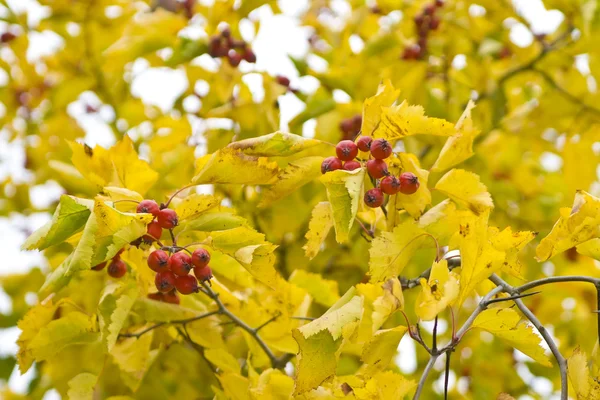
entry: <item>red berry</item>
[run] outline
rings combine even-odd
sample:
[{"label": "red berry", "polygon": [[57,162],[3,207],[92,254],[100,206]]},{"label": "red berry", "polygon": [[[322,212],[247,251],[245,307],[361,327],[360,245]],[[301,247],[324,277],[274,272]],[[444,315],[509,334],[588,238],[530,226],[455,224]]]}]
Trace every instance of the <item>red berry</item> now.
[{"label": "red berry", "polygon": [[414,20],[414,22],[417,27],[421,27],[422,26],[424,21],[424,17],[423,14],[419,14],[415,16],[413,20]]},{"label": "red berry", "polygon": [[365,193],[364,197],[364,201],[367,206],[374,208],[380,207],[383,203],[384,197],[382,190],[378,188],[373,188],[375,189],[371,189]]},{"label": "red berry", "polygon": [[163,294],[163,301],[167,303],[179,305],[180,303],[180,299],[175,290],[174,289],[169,292]]},{"label": "red berry", "polygon": [[345,119],[341,121],[339,125],[339,128],[343,133],[348,134],[352,133],[354,126],[353,121],[350,119]]},{"label": "red berry", "polygon": [[229,27],[227,26],[225,26],[221,31],[221,36],[224,38],[230,38],[231,36],[231,31]]},{"label": "red berry", "polygon": [[418,178],[416,175],[410,172],[405,172],[400,175],[399,179],[400,183],[400,192],[409,195],[415,193],[418,189],[420,185]]},{"label": "red berry", "polygon": [[343,161],[348,161],[352,160],[357,156],[358,152],[358,147],[353,141],[349,140],[343,140],[338,143],[336,147],[336,153],[339,159]]},{"label": "red berry", "polygon": [[389,195],[393,195],[399,192],[400,190],[400,181],[394,176],[389,175],[383,178],[380,182],[379,186],[383,192],[384,193]]},{"label": "red berry", "polygon": [[0,42],[3,43],[7,43],[15,39],[16,37],[16,35],[10,32],[5,32],[0,35]]},{"label": "red berry", "polygon": [[143,236],[143,240],[148,243],[151,243],[156,240],[160,239],[160,238],[162,234],[162,228],[159,222],[157,221],[153,221],[148,224],[147,228],[147,232],[148,234]]},{"label": "red berry", "polygon": [[168,292],[174,288],[175,282],[175,275],[170,271],[163,271],[156,274],[155,279],[155,285],[158,290],[163,293]]},{"label": "red berry", "polygon": [[110,276],[114,278],[120,278],[124,276],[127,271],[127,267],[125,263],[125,262],[118,258],[112,260],[112,261],[109,265],[107,270],[109,275]]},{"label": "red berry", "polygon": [[438,26],[439,27],[441,20],[440,22],[440,18],[436,17],[433,17],[430,22],[429,26],[431,30],[437,30]]},{"label": "red berry", "polygon": [[169,270],[171,260],[168,253],[164,251],[159,249],[154,251],[148,256],[147,263],[148,265],[153,271],[158,272]]},{"label": "red berry", "polygon": [[221,38],[217,36],[212,36],[209,41],[208,46],[208,53],[211,57],[216,58],[221,56],[222,54]]},{"label": "red berry", "polygon": [[290,83],[290,79],[286,77],[281,75],[277,75],[275,78],[276,82],[281,85],[287,87],[289,87]]},{"label": "red berry", "polygon": [[405,60],[415,60],[419,58],[421,54],[421,49],[419,45],[417,44],[412,44],[404,49],[404,51],[402,57]]},{"label": "red berry", "polygon": [[352,116],[353,131],[357,133],[361,130],[362,122],[362,115],[360,114],[358,114],[353,117]]},{"label": "red berry", "polygon": [[91,268],[92,270],[96,271],[100,271],[106,267],[107,262],[105,261]]},{"label": "red berry", "polygon": [[424,9],[424,13],[427,15],[433,15],[435,11],[435,5],[431,4],[432,5],[427,5]]},{"label": "red berry", "polygon": [[371,143],[370,150],[372,156],[376,159],[385,159],[389,157],[392,153],[392,147],[389,142],[384,139],[379,138],[375,140]]},{"label": "red berry", "polygon": [[150,299],[158,301],[164,301],[163,294],[164,293],[158,292],[154,293],[151,293],[147,294],[147,297]]},{"label": "red berry", "polygon": [[384,160],[372,159],[367,161],[366,166],[367,166],[367,170],[370,176],[375,179],[379,179],[389,174],[387,164]]},{"label": "red berry", "polygon": [[194,274],[199,282],[203,282],[211,279],[212,277],[212,272],[210,267],[207,266],[203,268],[194,268]]},{"label": "red berry", "polygon": [[436,0],[435,2],[435,6],[438,7],[443,7],[444,3],[444,1],[442,0]]},{"label": "red berry", "polygon": [[364,152],[370,151],[370,147],[372,143],[372,137],[368,136],[360,136],[356,142],[358,149]]},{"label": "red berry", "polygon": [[256,54],[250,49],[246,49],[243,54],[242,56],[244,60],[250,63],[255,63],[257,59],[256,56]]},{"label": "red berry", "polygon": [[184,276],[188,274],[192,268],[192,261],[190,256],[184,251],[179,251],[181,252],[176,253],[171,256],[170,268],[173,273],[180,276]]},{"label": "red berry", "polygon": [[228,55],[228,60],[229,64],[233,67],[238,67],[242,59],[242,56],[238,53],[234,51],[230,51]]},{"label": "red berry", "polygon": [[332,156],[327,158],[323,160],[321,167],[321,171],[323,175],[324,174],[331,171],[342,169],[343,165],[342,166],[342,161],[337,158]]},{"label": "red berry", "polygon": [[207,250],[200,248],[201,249],[196,249],[192,254],[191,260],[194,267],[201,268],[202,268],[206,267],[209,263],[211,258],[210,254]]},{"label": "red berry", "polygon": [[155,200],[143,200],[138,204],[137,209],[136,208],[137,213],[149,213],[156,217],[159,211],[159,207]]},{"label": "red berry", "polygon": [[157,218],[158,223],[162,228],[167,229],[171,229],[178,225],[178,218],[176,213],[173,209],[166,208],[159,211]]},{"label": "red berry", "polygon": [[186,275],[184,276],[177,276],[175,279],[175,286],[178,292],[182,294],[187,295],[198,291],[198,282],[196,278],[192,275]]},{"label": "red berry", "polygon": [[351,171],[361,168],[361,163],[355,160],[351,160],[344,163],[343,169],[349,171]]}]

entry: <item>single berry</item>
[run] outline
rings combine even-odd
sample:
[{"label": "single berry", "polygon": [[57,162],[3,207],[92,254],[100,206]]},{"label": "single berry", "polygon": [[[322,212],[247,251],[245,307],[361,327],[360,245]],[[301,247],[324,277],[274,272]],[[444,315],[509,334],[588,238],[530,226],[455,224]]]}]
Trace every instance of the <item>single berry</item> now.
[{"label": "single berry", "polygon": [[16,37],[16,35],[10,32],[5,32],[0,35],[0,42],[3,43],[7,43],[15,39]]},{"label": "single berry", "polygon": [[244,60],[250,63],[254,63],[257,61],[256,54],[250,49],[246,49],[243,54],[242,56]]},{"label": "single berry", "polygon": [[208,46],[208,51],[207,51],[210,56],[214,58],[220,57],[222,55],[222,51],[221,38],[217,36],[212,36],[209,41]]},{"label": "single berry", "polygon": [[352,160],[357,156],[358,152],[358,147],[353,141],[349,140],[343,140],[338,143],[336,147],[336,153],[339,159],[343,161],[348,161]]},{"label": "single berry", "polygon": [[400,190],[400,181],[394,176],[389,175],[383,178],[380,182],[379,186],[383,192],[384,193],[389,195],[393,195],[399,192]]},{"label": "single berry", "polygon": [[228,60],[229,64],[233,67],[238,67],[242,60],[242,55],[234,51],[230,51],[228,55]]},{"label": "single berry", "polygon": [[125,275],[127,271],[127,267],[125,263],[125,262],[118,258],[117,259],[113,259],[109,265],[107,270],[109,275],[114,278],[120,278]]},{"label": "single berry", "polygon": [[175,282],[175,275],[170,271],[163,271],[156,274],[155,279],[155,285],[158,290],[163,293],[168,292],[174,288]]},{"label": "single berry", "polygon": [[179,305],[180,303],[180,299],[175,290],[175,288],[167,293],[163,293],[163,301],[167,303]]},{"label": "single berry", "polygon": [[345,119],[341,121],[339,125],[339,128],[343,133],[348,134],[352,133],[354,125],[352,120],[350,119]]},{"label": "single berry", "polygon": [[351,118],[351,120],[353,125],[353,131],[357,133],[361,130],[362,122],[362,115],[360,114],[358,114]]},{"label": "single berry", "polygon": [[387,164],[384,160],[372,159],[367,161],[366,166],[367,166],[367,170],[370,176],[375,179],[379,179],[389,174]]},{"label": "single berry", "polygon": [[212,272],[210,267],[207,266],[203,268],[194,268],[194,274],[199,282],[203,282],[211,279],[212,277]]},{"label": "single berry", "polygon": [[159,211],[157,218],[158,223],[162,228],[167,229],[171,229],[178,225],[178,218],[176,213],[173,209],[166,208]]},{"label": "single berry", "polygon": [[289,87],[290,83],[290,79],[286,77],[281,75],[277,75],[275,78],[276,82],[281,85],[287,87]]},{"label": "single berry", "polygon": [[370,151],[370,147],[372,143],[372,137],[368,136],[360,136],[356,142],[358,149],[364,152]]},{"label": "single berry", "polygon": [[147,235],[143,235],[143,240],[148,243],[151,243],[156,240],[159,240],[162,234],[162,229],[161,224],[157,221],[153,221],[148,224],[147,229]]},{"label": "single berry", "polygon": [[91,268],[92,270],[96,271],[100,271],[106,267],[107,263],[106,261],[105,261]]},{"label": "single berry", "polygon": [[420,28],[423,24],[424,20],[424,15],[422,14],[417,14],[414,18],[413,20],[416,26]]},{"label": "single berry", "polygon": [[381,206],[383,204],[384,196],[382,190],[378,188],[373,188],[375,189],[371,189],[365,193],[364,197],[364,201],[366,205],[372,208],[376,208]]},{"label": "single berry", "polygon": [[148,256],[147,263],[148,265],[153,271],[158,272],[169,270],[171,260],[168,253],[164,251],[159,249],[154,251]]},{"label": "single berry", "polygon": [[151,293],[147,294],[147,298],[158,301],[164,301],[163,294],[164,293],[158,292],[154,293]]},{"label": "single berry", "polygon": [[417,176],[410,172],[405,172],[400,175],[399,179],[400,183],[400,192],[409,195],[415,193],[419,188],[420,184]]},{"label": "single berry", "polygon": [[185,251],[181,251],[176,253],[171,256],[170,268],[173,273],[180,276],[184,276],[188,274],[192,268],[192,260],[190,256]]},{"label": "single berry", "polygon": [[328,172],[340,169],[342,169],[343,165],[342,166],[342,161],[337,158],[332,156],[324,159],[321,166],[321,170],[322,174],[324,174]]},{"label": "single berry", "polygon": [[424,13],[427,15],[433,15],[435,11],[435,5],[433,4],[429,4],[431,5],[427,5],[424,9]]},{"label": "single berry", "polygon": [[385,159],[389,157],[392,153],[392,147],[390,143],[384,139],[380,138],[375,140],[371,143],[370,150],[372,156],[376,159]]},{"label": "single berry", "polygon": [[230,38],[231,36],[231,31],[229,27],[227,26],[225,26],[221,31],[221,36],[224,38]]},{"label": "single berry", "polygon": [[348,171],[352,171],[361,168],[361,163],[355,160],[351,160],[344,163],[343,169]]},{"label": "single berry", "polygon": [[138,204],[137,209],[136,208],[137,213],[149,213],[156,217],[159,211],[159,207],[156,201],[147,199],[142,201]]},{"label": "single berry", "polygon": [[431,30],[437,30],[441,22],[439,17],[433,17],[430,22],[429,26]]},{"label": "single berry", "polygon": [[435,2],[435,6],[438,7],[443,7],[444,5],[444,0],[436,0]]},{"label": "single berry", "polygon": [[210,254],[207,250],[200,248],[201,249],[196,249],[192,254],[191,260],[194,267],[201,268],[203,268],[209,264],[211,258]]},{"label": "single berry", "polygon": [[402,57],[405,60],[414,60],[418,59],[421,55],[421,47],[417,44],[412,44],[405,48]]},{"label": "single berry", "polygon": [[186,295],[193,293],[198,291],[198,282],[195,276],[191,275],[186,275],[184,276],[177,276],[175,279],[175,287],[179,293]]}]

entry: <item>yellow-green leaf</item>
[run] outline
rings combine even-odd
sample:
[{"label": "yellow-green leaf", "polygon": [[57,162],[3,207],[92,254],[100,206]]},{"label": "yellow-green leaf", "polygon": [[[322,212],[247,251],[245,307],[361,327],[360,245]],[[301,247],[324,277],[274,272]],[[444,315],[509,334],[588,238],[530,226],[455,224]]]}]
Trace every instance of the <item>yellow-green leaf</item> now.
[{"label": "yellow-green leaf", "polygon": [[178,203],[174,208],[181,224],[190,220],[192,220],[202,215],[208,211],[220,205],[222,199],[211,195],[194,193],[185,197],[182,201]]},{"label": "yellow-green leaf", "polygon": [[258,207],[265,207],[282,198],[287,196],[306,184],[314,180],[321,175],[321,165],[324,157],[315,156],[302,158],[291,162],[278,174],[276,182],[265,189]]},{"label": "yellow-green leaf", "polygon": [[455,130],[453,124],[443,119],[427,117],[424,114],[424,109],[420,106],[411,106],[405,101],[396,106],[384,107],[381,116],[381,121],[375,129],[373,135],[375,138],[384,138],[390,141],[401,139],[407,136],[421,134],[443,136],[451,136]]},{"label": "yellow-green leaf", "polygon": [[373,96],[366,99],[363,104],[362,121],[362,125],[361,130],[363,135],[372,135],[377,126],[379,125],[383,108],[391,106],[398,97],[400,93],[400,90],[395,89],[389,79],[386,79],[383,83],[379,85],[377,93]]},{"label": "yellow-green leaf", "polygon": [[572,356],[567,359],[568,369],[567,367],[569,380],[574,390],[575,398],[578,400],[600,400],[600,384],[597,379],[590,376],[590,371],[588,367],[587,355],[578,347],[574,349]]},{"label": "yellow-green leaf", "polygon": [[[403,209],[415,219],[419,218],[423,213],[427,206],[431,205],[431,194],[428,187],[429,171],[421,168],[418,158],[415,155],[407,153],[400,153],[398,156],[398,166],[401,172],[412,172],[418,177],[420,185],[417,191],[413,194],[407,195],[401,193],[391,196],[388,204],[394,205],[394,208],[389,208],[388,211],[389,218],[396,218],[396,213]],[[396,168],[392,167],[392,170]]]},{"label": "yellow-green leaf", "polygon": [[297,268],[288,279],[289,282],[299,287],[304,289],[313,297],[316,302],[328,307],[332,306],[339,298],[338,283],[337,281],[324,279],[320,274],[311,273]]},{"label": "yellow-green leaf", "polygon": [[309,148],[322,144],[323,142],[313,139],[303,137],[299,135],[278,131],[273,133],[243,140],[231,143],[227,147],[233,149],[238,150],[247,155],[262,157],[285,156],[292,155]]},{"label": "yellow-green leaf", "polygon": [[406,332],[407,328],[403,326],[397,326],[397,327],[389,329],[377,331],[373,336],[370,341],[365,344],[362,351],[361,359],[366,363],[372,365],[376,365],[383,369],[388,367],[392,358],[396,353],[399,343]]},{"label": "yellow-green leaf", "polygon": [[67,395],[69,400],[92,400],[94,397],[94,389],[98,379],[96,375],[89,373],[81,373],[72,378],[68,383],[69,389]]},{"label": "yellow-green leaf", "polygon": [[313,208],[311,219],[309,223],[309,228],[305,236],[307,240],[307,242],[303,248],[307,257],[311,259],[315,257],[319,251],[333,225],[333,221],[331,207],[328,202],[320,202]]},{"label": "yellow-green leaf", "polygon": [[491,195],[488,193],[487,188],[480,180],[479,176],[471,172],[459,169],[453,169],[444,175],[436,184],[435,189],[445,194],[458,204],[469,209],[474,213],[478,215],[494,207]]},{"label": "yellow-green leaf", "polygon": [[139,291],[136,281],[130,281],[120,285],[114,284],[105,288],[103,296],[100,301],[98,308],[101,336],[108,352],[110,352],[115,344],[119,334],[134,303],[138,295]]},{"label": "yellow-green leaf", "polygon": [[205,357],[216,367],[222,371],[227,372],[240,373],[240,365],[236,358],[226,350],[219,348],[220,349],[215,348],[211,349],[206,349],[204,352]]},{"label": "yellow-green leaf", "polygon": [[423,320],[427,321],[432,320],[447,307],[453,304],[459,293],[459,275],[448,270],[447,260],[442,260],[439,262],[434,262],[430,275],[429,280],[422,278],[420,279],[421,291],[415,303],[415,313]]},{"label": "yellow-green leaf", "polygon": [[273,162],[264,157],[257,157],[245,155],[240,151],[234,149],[224,148],[212,154],[207,155],[201,158],[196,161],[196,172],[192,182],[199,184],[212,183],[235,184],[269,184],[274,183],[275,179],[279,172],[279,168],[276,162]]}]

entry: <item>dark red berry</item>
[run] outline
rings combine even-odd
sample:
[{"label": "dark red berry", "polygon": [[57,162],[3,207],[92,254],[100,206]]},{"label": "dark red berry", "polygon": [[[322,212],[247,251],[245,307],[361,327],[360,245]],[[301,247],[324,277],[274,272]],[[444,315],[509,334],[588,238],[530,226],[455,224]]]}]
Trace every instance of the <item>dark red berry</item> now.
[{"label": "dark red berry", "polygon": [[176,253],[171,256],[170,267],[171,271],[175,274],[180,276],[184,276],[188,274],[192,268],[192,261],[190,256],[185,251],[181,251]]},{"label": "dark red berry", "polygon": [[339,128],[343,133],[348,134],[352,133],[354,125],[352,120],[350,119],[345,119],[341,121],[339,125]]},{"label": "dark red berry", "polygon": [[322,174],[324,174],[331,171],[342,169],[343,165],[342,166],[342,161],[337,158],[332,156],[327,158],[322,162],[321,169]]},{"label": "dark red berry", "polygon": [[430,15],[430,16],[434,14],[435,10],[435,5],[431,4],[429,5],[428,5],[424,8],[424,12],[426,15]]},{"label": "dark red berry", "polygon": [[234,51],[230,51],[228,55],[228,60],[229,64],[233,67],[238,67],[242,59],[242,56],[238,53]]},{"label": "dark red berry", "polygon": [[163,294],[163,301],[167,303],[179,305],[180,303],[180,299],[175,290],[174,289],[169,292]]},{"label": "dark red berry", "polygon": [[149,213],[155,216],[156,217],[159,211],[159,207],[156,201],[147,199],[142,201],[138,204],[137,209],[136,208],[137,213]]},{"label": "dark red berry", "polygon": [[15,39],[16,37],[16,35],[10,32],[5,32],[0,35],[0,42],[3,43],[7,43]]},{"label": "dark red berry", "polygon": [[418,178],[416,175],[410,172],[405,172],[400,175],[399,179],[400,183],[400,192],[409,195],[415,193],[418,189],[420,185]]},{"label": "dark red berry", "polygon": [[201,249],[196,249],[192,254],[191,260],[194,267],[201,268],[202,268],[206,267],[209,263],[211,258],[210,254],[207,250],[200,248]]},{"label": "dark red berry", "polygon": [[418,14],[413,18],[414,22],[417,27],[421,27],[422,26],[424,21],[424,17],[423,14]]},{"label": "dark red berry", "polygon": [[114,278],[120,278],[124,276],[127,271],[127,267],[125,263],[125,262],[120,259],[116,258],[118,259],[113,259],[109,265],[107,270],[109,275],[110,276]]},{"label": "dark red berry", "polygon": [[157,220],[160,226],[165,229],[171,229],[178,225],[178,218],[176,213],[174,210],[167,208],[160,210],[157,216]]},{"label": "dark red berry", "polygon": [[382,190],[378,188],[373,188],[375,189],[371,189],[365,193],[364,197],[364,201],[366,205],[372,208],[376,208],[381,206],[383,204],[384,196]]},{"label": "dark red berry", "polygon": [[211,279],[212,277],[212,272],[210,267],[207,266],[203,268],[194,268],[194,274],[199,282],[203,282]]},{"label": "dark red berry", "polygon": [[437,30],[439,26],[441,21],[440,18],[436,17],[433,17],[430,22],[429,26],[431,30]]},{"label": "dark red berry", "polygon": [[228,43],[230,48],[239,49],[245,49],[246,47],[246,43],[244,40],[230,39],[229,38]]},{"label": "dark red berry", "polygon": [[358,152],[358,147],[353,141],[349,140],[343,140],[338,143],[336,147],[336,153],[338,158],[343,161],[348,161],[352,160],[357,156]]},{"label": "dark red berry", "polygon": [[287,87],[289,87],[290,83],[290,79],[286,77],[281,75],[277,75],[275,78],[276,82],[281,85]]},{"label": "dark red berry", "polygon": [[361,168],[361,163],[355,160],[351,160],[344,163],[343,169],[348,171],[352,171]]},{"label": "dark red berry", "polygon": [[384,193],[389,195],[393,195],[399,192],[400,188],[400,183],[398,179],[394,176],[389,175],[383,178],[380,182],[379,186],[383,192]]},{"label": "dark red berry", "polygon": [[221,31],[221,36],[224,38],[230,38],[231,36],[231,31],[229,27],[227,26],[225,26]]},{"label": "dark red berry", "polygon": [[250,63],[254,63],[257,61],[256,54],[249,48],[245,50],[242,56],[244,60]]},{"label": "dark red berry", "polygon": [[370,151],[370,147],[373,140],[372,137],[368,136],[360,136],[356,142],[358,149],[364,152]]},{"label": "dark red berry", "polygon": [[351,118],[353,127],[353,131],[357,133],[361,130],[362,122],[362,115],[358,114]]},{"label": "dark red berry", "polygon": [[371,143],[370,150],[372,156],[376,159],[385,159],[389,157],[392,153],[392,147],[390,143],[384,139],[380,138],[381,139],[376,139]]},{"label": "dark red berry", "polygon": [[169,292],[174,288],[175,282],[175,275],[170,271],[163,271],[156,274],[155,279],[155,285],[158,290],[163,293]]},{"label": "dark red berry", "polygon": [[402,57],[405,60],[414,60],[418,59],[421,55],[421,47],[417,44],[412,44],[405,48]]},{"label": "dark red berry", "polygon": [[435,2],[435,6],[438,7],[443,7],[444,5],[444,0],[436,0]]},{"label": "dark red berry", "polygon": [[164,251],[159,249],[154,251],[148,256],[147,263],[148,265],[153,271],[158,272],[169,270],[171,260],[168,253]]},{"label": "dark red berry", "polygon": [[208,53],[211,57],[216,58],[221,56],[222,52],[221,38],[217,36],[212,36],[209,41],[208,46]]},{"label": "dark red berry", "polygon": [[108,263],[105,261],[91,268],[92,270],[96,271],[100,271],[104,269]]},{"label": "dark red berry", "polygon": [[158,301],[164,301],[163,294],[164,293],[158,292],[154,293],[151,293],[147,294],[147,297],[150,299]]},{"label": "dark red berry", "polygon": [[153,221],[148,224],[147,229],[147,235],[143,235],[143,240],[148,243],[151,243],[156,240],[159,240],[162,234],[162,228],[159,222],[157,221]]},{"label": "dark red berry", "polygon": [[387,164],[384,160],[372,159],[367,161],[366,166],[367,166],[367,170],[370,176],[375,179],[379,179],[389,174]]},{"label": "dark red berry", "polygon": [[184,276],[177,276],[175,279],[175,287],[179,293],[186,295],[193,293],[198,291],[198,282],[195,276],[191,275],[186,275]]}]

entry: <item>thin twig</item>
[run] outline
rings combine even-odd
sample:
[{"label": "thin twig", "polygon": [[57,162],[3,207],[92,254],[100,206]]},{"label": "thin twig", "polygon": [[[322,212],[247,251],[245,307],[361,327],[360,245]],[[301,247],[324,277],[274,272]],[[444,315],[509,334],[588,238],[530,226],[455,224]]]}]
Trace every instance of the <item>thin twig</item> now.
[{"label": "thin twig", "polygon": [[511,296],[492,299],[488,301],[488,305],[494,303],[506,301],[509,301],[526,297],[541,293],[541,291],[537,291],[537,292],[528,293],[526,294],[522,294]]},{"label": "thin twig", "polygon": [[134,337],[138,338],[150,331],[157,328],[167,324],[181,324],[183,325],[221,313],[217,310],[218,311],[213,311],[198,315],[198,316],[185,319],[169,321],[170,322],[160,322],[155,324],[136,333],[123,333],[119,334],[119,337]]},{"label": "thin twig", "polygon": [[431,348],[433,352],[437,352],[437,333],[438,321],[438,317],[436,314],[434,322],[433,331],[432,336],[433,334],[432,341],[432,346]]},{"label": "thin twig", "polygon": [[449,375],[450,369],[450,359],[452,352],[447,350],[446,355],[445,375],[444,380],[444,400],[447,400],[448,398]]},{"label": "thin twig", "polygon": [[428,376],[432,369],[438,357],[437,355],[432,355],[429,360],[429,361],[424,370],[419,381],[416,391],[413,397],[413,400],[417,400],[419,399],[424,386]]}]

